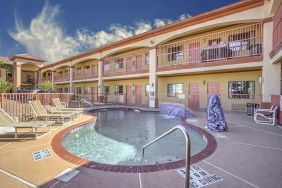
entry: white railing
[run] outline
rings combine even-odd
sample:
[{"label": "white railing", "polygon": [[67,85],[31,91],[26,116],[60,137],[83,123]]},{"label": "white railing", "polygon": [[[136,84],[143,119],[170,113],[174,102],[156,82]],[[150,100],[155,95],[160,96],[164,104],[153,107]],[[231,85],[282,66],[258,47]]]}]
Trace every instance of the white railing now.
[{"label": "white railing", "polygon": [[256,56],[262,54],[262,27],[261,23],[254,24],[226,29],[220,31],[216,31],[208,34],[204,34],[194,37],[190,37],[186,39],[162,45],[157,47],[158,65],[159,67],[166,66],[176,65],[208,62],[212,61],[225,60],[235,58]]}]

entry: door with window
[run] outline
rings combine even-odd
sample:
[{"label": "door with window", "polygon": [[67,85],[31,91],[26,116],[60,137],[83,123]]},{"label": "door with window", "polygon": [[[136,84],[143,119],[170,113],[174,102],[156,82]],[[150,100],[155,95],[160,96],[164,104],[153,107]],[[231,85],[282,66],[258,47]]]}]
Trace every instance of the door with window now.
[{"label": "door with window", "polygon": [[142,86],[140,85],[136,85],[135,88],[135,104],[137,105],[141,105],[142,103]]},{"label": "door with window", "polygon": [[189,44],[189,56],[188,63],[195,63],[200,61],[200,42],[196,42],[198,43],[193,43]]},{"label": "door with window", "polygon": [[211,82],[207,83],[207,88],[208,100],[211,95],[216,95],[214,94],[219,95],[220,95],[220,90],[221,86],[220,82]]},{"label": "door with window", "polygon": [[188,91],[189,89],[188,94],[189,92],[188,102],[188,106],[191,108],[199,108],[199,93],[200,95],[199,88],[199,84],[197,83],[190,83],[189,86]]},{"label": "door with window", "polygon": [[132,103],[131,100],[132,90],[132,86],[131,85],[127,85],[126,88],[126,104],[131,104]]}]

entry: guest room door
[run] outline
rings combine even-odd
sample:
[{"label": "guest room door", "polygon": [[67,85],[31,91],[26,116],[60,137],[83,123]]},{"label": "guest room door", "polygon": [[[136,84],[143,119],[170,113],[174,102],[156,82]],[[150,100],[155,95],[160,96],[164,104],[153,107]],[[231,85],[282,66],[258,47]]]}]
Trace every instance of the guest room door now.
[{"label": "guest room door", "polygon": [[188,100],[188,106],[191,108],[199,108],[199,84],[197,83],[190,83],[189,86],[188,97],[189,95]]}]

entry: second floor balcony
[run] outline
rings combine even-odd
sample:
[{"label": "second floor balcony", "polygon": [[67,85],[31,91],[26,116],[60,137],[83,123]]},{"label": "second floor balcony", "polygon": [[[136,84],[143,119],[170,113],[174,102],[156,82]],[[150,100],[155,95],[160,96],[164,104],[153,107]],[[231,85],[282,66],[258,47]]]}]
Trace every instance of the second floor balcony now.
[{"label": "second floor balcony", "polygon": [[89,68],[85,69],[76,69],[73,73],[73,80],[78,80],[89,79],[93,79],[98,77],[98,67],[96,66],[90,66]]},{"label": "second floor balcony", "polygon": [[111,76],[124,75],[145,73],[149,72],[149,53],[144,52],[144,53],[136,55],[122,56],[110,58],[104,60],[103,65],[103,76]]},{"label": "second floor balcony", "polygon": [[69,81],[70,80],[70,76],[69,72],[66,72],[62,73],[56,73],[54,77],[54,81],[57,82],[62,82]]},{"label": "second floor balcony", "polygon": [[262,27],[260,22],[255,24],[247,25],[227,28],[216,31],[205,33],[190,37],[170,43],[161,45],[157,47],[158,66],[158,70],[166,69],[163,67],[172,66],[184,66],[185,68],[201,66],[204,66],[204,63],[220,61],[228,61],[228,60],[262,55],[262,48],[263,50],[262,41]]}]

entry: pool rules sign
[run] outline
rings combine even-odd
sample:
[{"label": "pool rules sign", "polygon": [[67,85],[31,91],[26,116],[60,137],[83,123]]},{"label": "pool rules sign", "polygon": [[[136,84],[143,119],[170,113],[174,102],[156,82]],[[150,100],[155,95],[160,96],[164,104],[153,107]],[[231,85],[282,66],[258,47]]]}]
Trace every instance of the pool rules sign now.
[{"label": "pool rules sign", "polygon": [[[224,180],[218,176],[214,174],[210,174],[201,168],[195,165],[192,165],[190,168],[190,188],[200,188],[214,183]],[[185,169],[183,168],[177,170],[184,178],[185,176]]]}]

